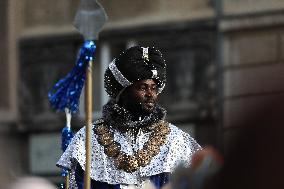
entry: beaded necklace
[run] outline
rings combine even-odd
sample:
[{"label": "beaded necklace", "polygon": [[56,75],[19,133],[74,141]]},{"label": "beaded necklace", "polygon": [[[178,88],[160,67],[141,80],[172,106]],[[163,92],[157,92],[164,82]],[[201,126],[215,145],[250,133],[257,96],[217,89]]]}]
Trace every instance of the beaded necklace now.
[{"label": "beaded necklace", "polygon": [[135,152],[134,151],[134,155],[127,155],[125,152],[121,151],[121,146],[118,142],[114,141],[114,134],[110,127],[106,125],[102,119],[94,128],[94,132],[98,135],[97,139],[98,143],[104,147],[104,153],[109,157],[114,158],[115,166],[119,169],[123,170],[129,173],[135,172],[137,170],[141,167],[144,167],[150,163],[153,157],[157,155],[160,151],[160,147],[166,142],[167,135],[170,133],[169,123],[163,120],[153,124],[148,128],[152,131],[150,135],[149,139],[143,146],[143,148]]}]

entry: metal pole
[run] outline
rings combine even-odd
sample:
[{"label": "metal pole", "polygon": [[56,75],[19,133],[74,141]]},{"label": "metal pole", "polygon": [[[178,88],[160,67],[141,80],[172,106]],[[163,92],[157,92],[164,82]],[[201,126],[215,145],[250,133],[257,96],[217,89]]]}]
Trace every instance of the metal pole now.
[{"label": "metal pole", "polygon": [[92,98],[92,61],[89,61],[88,66],[86,70],[86,76],[85,95],[85,105],[86,125],[86,133],[85,135],[86,137],[85,141],[86,155],[85,173],[84,177],[84,189],[90,189],[90,184],[91,184],[90,180],[91,156],[91,138],[92,118],[92,103],[93,105]]}]

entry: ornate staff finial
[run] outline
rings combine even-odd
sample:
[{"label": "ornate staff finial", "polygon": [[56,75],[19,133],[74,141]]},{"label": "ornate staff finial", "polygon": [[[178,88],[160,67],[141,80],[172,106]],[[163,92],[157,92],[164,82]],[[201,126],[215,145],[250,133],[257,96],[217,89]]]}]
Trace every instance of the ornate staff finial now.
[{"label": "ornate staff finial", "polygon": [[100,3],[95,0],[81,0],[80,5],[75,17],[74,21],[74,25],[78,30],[84,37],[85,40],[92,40],[97,39],[99,33],[107,19],[107,16],[104,9],[103,8],[100,4]]}]

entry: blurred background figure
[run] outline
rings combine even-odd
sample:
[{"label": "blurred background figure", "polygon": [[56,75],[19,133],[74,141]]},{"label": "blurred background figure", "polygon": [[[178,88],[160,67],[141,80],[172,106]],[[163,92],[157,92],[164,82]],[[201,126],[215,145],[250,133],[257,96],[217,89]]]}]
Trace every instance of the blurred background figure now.
[{"label": "blurred background figure", "polygon": [[213,147],[209,146],[195,153],[192,158],[191,162],[191,166],[188,168],[183,168],[181,167],[176,170],[173,174],[171,179],[172,181],[171,185],[172,186],[168,185],[168,188],[188,189],[201,189],[205,187],[210,179],[212,179],[212,177],[216,175],[223,165],[224,160],[223,159],[222,155]]},{"label": "blurred background figure", "polygon": [[8,189],[57,189],[51,182],[43,178],[37,177],[22,177],[24,178],[19,178],[19,179],[14,182],[16,183],[11,184],[9,188],[8,186]]},{"label": "blurred background figure", "polygon": [[242,120],[243,124],[243,129],[239,134],[232,142],[228,144],[229,149],[227,152],[224,166],[222,168],[207,185],[206,189],[228,189],[226,188],[235,189],[265,189],[269,188],[273,189],[284,188],[283,176],[284,164],[284,152],[283,148],[284,140],[284,118],[283,114],[284,110],[284,98],[280,97],[276,97],[273,99],[267,100],[263,102],[262,107],[251,112],[250,116]]},{"label": "blurred background figure", "polygon": [[265,189],[269,188],[273,189],[284,188],[283,176],[284,164],[283,160],[284,156],[283,144],[284,140],[284,118],[283,114],[284,110],[284,98],[278,96],[273,99],[268,99],[264,101],[259,109],[254,109],[247,118],[241,117],[238,119],[242,124],[242,129],[227,145],[227,149],[223,158],[213,147],[205,148],[194,155],[192,159],[192,166],[188,169],[181,169],[176,172],[173,177],[173,188],[185,189],[240,189]]}]

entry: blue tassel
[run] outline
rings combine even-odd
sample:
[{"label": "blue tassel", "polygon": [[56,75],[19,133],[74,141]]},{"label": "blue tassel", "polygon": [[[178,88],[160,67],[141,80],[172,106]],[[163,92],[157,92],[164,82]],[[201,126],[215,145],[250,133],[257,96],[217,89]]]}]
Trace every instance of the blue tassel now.
[{"label": "blue tassel", "polygon": [[62,130],[62,139],[61,148],[63,152],[64,152],[70,143],[73,137],[74,136],[72,131],[71,128],[67,127],[64,127]]},{"label": "blue tassel", "polygon": [[[62,130],[62,139],[61,148],[63,152],[64,152],[70,143],[74,135],[71,129],[71,128],[66,126],[66,128],[65,126]],[[63,168],[61,174],[63,176],[67,176],[68,174],[68,170]]]},{"label": "blue tassel", "polygon": [[51,106],[55,109],[59,111],[64,111],[65,107],[66,108],[70,109],[72,113],[76,113],[78,111],[79,105],[79,98],[86,79],[86,68],[88,64],[89,61],[93,60],[96,47],[94,41],[85,41],[83,46],[81,47],[79,56],[77,60],[77,62],[75,66],[71,71],[72,72],[68,73],[66,77],[58,81],[50,91],[49,90],[48,96]]}]

